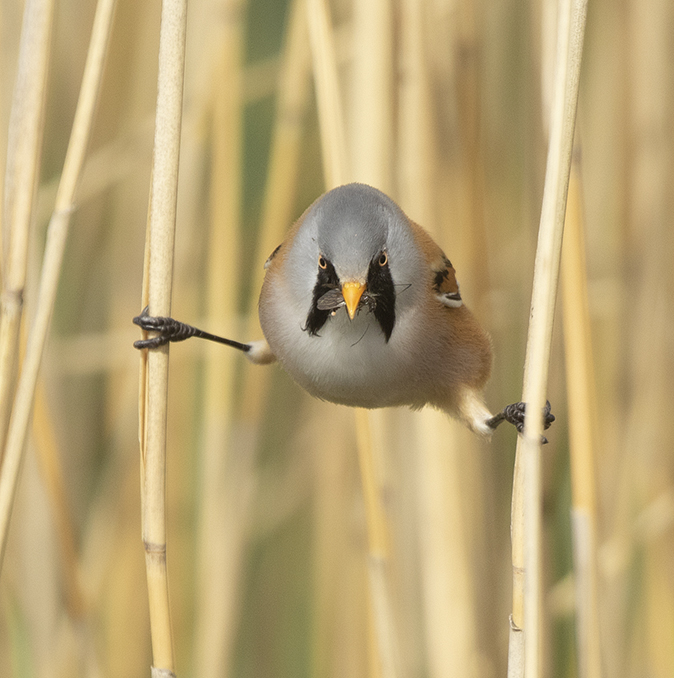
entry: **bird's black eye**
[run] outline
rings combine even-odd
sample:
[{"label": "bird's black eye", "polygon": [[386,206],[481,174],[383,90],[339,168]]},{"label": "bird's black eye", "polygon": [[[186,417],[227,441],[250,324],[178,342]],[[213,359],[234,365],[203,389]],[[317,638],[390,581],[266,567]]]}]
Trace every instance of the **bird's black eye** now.
[{"label": "bird's black eye", "polygon": [[380,254],[378,261],[378,262],[381,267],[384,267],[388,262],[388,256],[386,251],[385,251]]},{"label": "bird's black eye", "polygon": [[321,255],[319,255],[318,262],[319,267],[324,270],[327,268],[327,262],[325,258]]}]

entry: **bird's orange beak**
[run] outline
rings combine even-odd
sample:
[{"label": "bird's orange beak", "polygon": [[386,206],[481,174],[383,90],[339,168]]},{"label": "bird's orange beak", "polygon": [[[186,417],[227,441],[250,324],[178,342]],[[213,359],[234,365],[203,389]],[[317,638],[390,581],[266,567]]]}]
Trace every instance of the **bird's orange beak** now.
[{"label": "bird's orange beak", "polygon": [[366,284],[356,281],[344,282],[342,286],[342,293],[350,319],[353,320],[360,300],[366,288]]}]

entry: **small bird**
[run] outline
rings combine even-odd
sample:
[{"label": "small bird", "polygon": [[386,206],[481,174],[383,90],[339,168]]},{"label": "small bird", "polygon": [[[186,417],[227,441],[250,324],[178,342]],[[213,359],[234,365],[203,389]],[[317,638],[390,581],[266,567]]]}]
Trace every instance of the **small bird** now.
[{"label": "small bird", "polygon": [[[266,273],[259,300],[259,318],[265,341],[242,343],[216,336],[170,318],[149,316],[147,307],[133,322],[145,330],[160,334],[134,343],[139,349],[156,347],[195,336],[229,345],[244,352],[253,363],[266,364],[278,360],[293,379],[311,395],[334,403],[365,408],[407,406],[417,409],[429,404],[454,416],[480,435],[489,436],[502,421],[508,421],[523,431],[525,403],[514,403],[493,416],[484,403],[482,392],[491,372],[492,357],[490,339],[463,302],[453,265],[425,230],[408,218],[395,202],[375,188],[357,182],[335,188],[319,198],[304,213],[265,263]],[[547,429],[554,419],[547,402],[543,426]]]}]

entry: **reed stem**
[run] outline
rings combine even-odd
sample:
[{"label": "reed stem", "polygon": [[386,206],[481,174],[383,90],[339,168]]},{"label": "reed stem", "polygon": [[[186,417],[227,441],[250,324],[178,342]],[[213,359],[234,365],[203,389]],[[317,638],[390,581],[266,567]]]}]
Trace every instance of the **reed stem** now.
[{"label": "reed stem", "polygon": [[100,0],[96,13],[80,93],[53,214],[49,222],[35,316],[28,341],[9,426],[0,482],[0,569],[2,564],[12,506],[34,400],[36,385],[56,295],[77,185],[80,177],[91,129],[111,31],[113,13],[115,4],[114,0]]},{"label": "reed stem", "polygon": [[[171,299],[182,111],[187,0],[163,0],[160,31],[158,86],[153,160],[146,251],[148,266],[145,284],[150,314],[170,316]],[[166,557],[166,438],[169,348],[164,346],[141,358],[141,385],[139,406],[141,419],[141,472],[142,534],[145,552],[153,658],[153,673],[174,674],[174,653],[172,640]]]},{"label": "reed stem", "polygon": [[[207,349],[203,400],[204,406],[201,440],[201,485],[198,542],[198,614],[195,629],[195,674],[207,678],[226,675],[233,643],[243,545],[243,538],[234,544],[225,537],[245,534],[242,524],[235,530],[225,529],[232,525],[232,505],[242,503],[239,499],[240,488],[233,484],[230,460],[239,450],[232,450],[232,430],[235,366],[241,355],[213,344]],[[207,314],[209,327],[219,327],[225,336],[238,336],[239,323],[235,322],[241,276],[241,225],[240,221],[243,100],[242,91],[242,69],[244,22],[243,3],[239,0],[229,0],[223,4],[221,23],[218,27],[213,73],[212,135],[210,195],[210,215],[207,270]]]},{"label": "reed stem", "polygon": [[[270,154],[269,170],[259,236],[254,263],[252,290],[257,295],[263,283],[265,261],[282,240],[291,223],[297,191],[301,144],[310,92],[311,58],[308,41],[306,0],[292,0],[277,95],[276,118]],[[254,308],[256,303],[250,302],[249,307]]]},{"label": "reed stem", "polygon": [[575,153],[571,170],[563,252],[562,278],[564,329],[570,447],[572,502],[572,526],[574,550],[574,581],[576,589],[576,629],[578,660],[578,674],[580,678],[601,678],[601,650],[599,628],[597,577],[597,533],[595,469],[596,455],[595,402],[596,402],[586,268],[579,153]]},{"label": "reed stem", "polygon": [[[512,515],[513,545],[522,546],[523,554],[513,554],[514,589],[513,594],[513,609],[523,609],[523,619],[511,618],[515,628],[524,629],[524,661],[509,656],[514,665],[523,666],[525,678],[538,678],[541,668],[541,490],[540,442],[543,429],[542,411],[545,404],[553,321],[559,271],[566,202],[574,134],[587,0],[564,0],[560,3],[553,102],[551,113],[550,136],[536,257],[522,399],[530,410],[540,415],[526,417],[523,435],[518,439],[516,456],[521,457],[522,475],[517,474],[515,480],[523,484],[513,487],[513,507],[521,507],[522,513]],[[520,562],[524,565],[524,582],[516,573]],[[521,492],[521,500],[514,496]]]},{"label": "reed stem", "polygon": [[354,56],[353,54],[349,136],[353,179],[370,185],[390,194],[393,188],[393,95],[393,20],[390,0],[370,0],[369,2],[354,2],[353,35]]},{"label": "reed stem", "polygon": [[346,148],[346,136],[343,109],[341,103],[333,30],[326,0],[306,0],[310,43],[313,61],[313,68],[319,119],[325,185],[330,189],[346,183],[350,176]]},{"label": "reed stem", "polygon": [[2,221],[4,233],[8,234],[3,243],[3,286],[0,301],[0,450],[4,450],[11,409],[19,351],[19,335],[23,309],[23,298],[26,276],[29,233],[40,164],[45,100],[54,6],[53,0],[27,0],[24,9],[16,80],[14,88],[9,124]]},{"label": "reed stem", "polygon": [[44,389],[38,384],[35,397],[33,433],[38,461],[44,484],[49,497],[52,516],[58,536],[65,602],[68,613],[75,621],[80,621],[86,614],[86,602],[80,575],[75,532],[69,505],[65,481],[51,415],[48,409]]},{"label": "reed stem", "polygon": [[[369,417],[367,412],[357,409],[355,413],[358,450],[367,516],[368,532],[368,562],[369,588],[372,617],[374,623],[379,667],[383,678],[393,678],[398,675],[395,634],[390,597],[390,586],[387,575],[388,549],[385,545],[385,516],[381,502],[380,490],[374,475],[375,464],[372,449]],[[344,116],[341,100],[333,33],[326,0],[307,0],[307,13],[320,127],[325,184],[330,189],[345,183],[351,179],[347,155]]]},{"label": "reed stem", "polygon": [[373,619],[379,658],[379,675],[383,678],[393,678],[400,674],[399,661],[397,654],[396,638],[390,594],[388,573],[390,548],[387,522],[381,495],[381,490],[376,469],[371,427],[368,410],[356,409],[355,414],[358,453],[362,486],[367,518],[368,552],[368,576]]}]

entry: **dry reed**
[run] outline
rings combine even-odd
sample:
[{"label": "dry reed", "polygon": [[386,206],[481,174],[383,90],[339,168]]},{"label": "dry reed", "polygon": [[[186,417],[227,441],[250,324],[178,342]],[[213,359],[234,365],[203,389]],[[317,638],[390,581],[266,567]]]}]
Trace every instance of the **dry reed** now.
[{"label": "dry reed", "polygon": [[[148,219],[147,272],[144,284],[144,296],[151,313],[158,316],[170,316],[182,110],[187,3],[183,0],[163,4],[160,33],[158,87],[152,181]],[[141,356],[140,415],[142,534],[145,551],[153,657],[152,676],[174,675],[175,665],[168,586],[166,552],[166,443],[169,352],[166,346]]]},{"label": "dry reed", "polygon": [[[672,2],[627,0],[590,5],[579,111],[589,330],[577,338],[591,366],[564,382],[562,365],[573,370],[582,349],[565,347],[578,323],[564,317],[564,336],[554,333],[548,394],[557,418],[542,456],[541,627],[545,632],[543,672],[553,678],[581,675],[584,652],[583,606],[575,604],[574,587],[584,588],[577,524],[580,451],[576,433],[588,411],[579,405],[582,384],[595,381],[595,470],[596,616],[604,672],[624,678],[672,676],[672,468],[669,405],[672,398],[671,230],[672,136]],[[40,374],[50,421],[36,411],[17,491],[0,587],[0,675],[145,676],[152,659],[143,553],[138,543],[139,505],[134,383],[138,366],[129,319],[137,311],[155,99],[159,4],[120,2],[90,154],[82,173],[53,316],[53,327]],[[228,501],[201,497],[206,345],[190,341],[172,348],[166,499],[175,652],[181,675],[220,662],[223,676],[375,676],[380,664],[367,577],[368,542],[352,411],[307,399],[279,369],[250,366],[235,356],[230,404],[213,405],[209,415],[231,431],[210,488],[222,487]],[[518,398],[544,162],[539,76],[556,46],[540,24],[551,3],[479,5],[466,0],[391,4],[329,2],[350,176],[381,186],[437,239],[457,268],[466,302],[492,336],[496,361],[486,400],[493,409]],[[436,413],[394,410],[370,416],[375,486],[386,521],[390,607],[401,675],[495,676],[506,673],[508,611],[522,618],[510,599],[508,515],[514,432],[501,427],[486,447]],[[207,320],[208,240],[210,204],[219,192],[211,170],[226,157],[210,143],[229,134],[210,114],[228,88],[215,76],[225,45],[218,42],[223,2],[191,0],[190,7],[173,312],[187,322],[230,322],[237,339],[259,338],[255,309],[265,261],[295,217],[322,191],[320,128],[312,94],[305,0],[289,3],[253,0],[243,9],[240,66],[241,161],[231,185],[240,185],[236,301],[227,321]],[[24,317],[34,316],[44,225],[49,218],[77,97],[95,2],[57,3],[43,132],[43,156],[27,258]],[[3,2],[0,60],[0,162],[4,167],[23,3]],[[204,580],[201,513],[214,509],[227,516],[209,530],[231,568],[218,574],[219,555]],[[55,471],[40,475],[34,457],[56,446],[62,466],[62,490]],[[202,613],[228,588],[220,620]],[[227,644],[211,655],[200,631]],[[5,255],[10,242],[8,217],[3,216]],[[583,292],[567,295],[577,313]]]},{"label": "dry reed", "polygon": [[[554,86],[551,114],[549,147],[535,267],[523,391],[523,399],[530,411],[542,413],[546,397],[548,371],[567,193],[573,145],[587,4],[584,0],[560,3]],[[541,509],[541,464],[540,457],[543,420],[541,415],[526,418],[522,437],[518,439],[517,454],[521,456],[521,474],[515,476],[513,491],[513,514],[512,518],[513,548],[514,596],[511,635],[523,634],[524,661],[515,654],[522,649],[521,642],[515,641],[511,646],[512,657],[509,677],[519,672],[528,678],[535,678],[541,672]],[[521,620],[515,613],[521,609]]]},{"label": "dry reed", "polygon": [[8,134],[2,222],[3,226],[3,286],[0,313],[0,449],[4,450],[12,405],[14,390],[27,263],[29,235],[35,192],[40,166],[45,101],[54,4],[52,0],[32,0],[25,3],[16,80],[14,88]]},{"label": "dry reed", "polygon": [[[236,543],[224,538],[223,527],[228,525],[233,506],[232,497],[238,490],[232,483],[228,460],[237,449],[229,450],[233,410],[235,362],[240,357],[233,351],[224,351],[218,345],[211,345],[205,359],[204,412],[202,427],[202,466],[198,550],[198,613],[195,631],[195,672],[205,678],[223,675],[229,663],[236,610],[236,585],[240,577],[240,538]],[[211,164],[209,250],[206,291],[207,324],[226,336],[238,336],[239,324],[235,322],[241,272],[240,212],[241,200],[241,161],[243,109],[242,91],[243,5],[236,0],[225,5],[214,43],[216,53],[213,59],[213,83],[206,91],[215,93],[212,109],[212,139]]]},{"label": "dry reed", "polygon": [[317,104],[321,134],[322,155],[325,184],[329,189],[347,183],[350,179],[349,165],[347,157],[346,135],[343,109],[341,101],[335,44],[328,5],[325,0],[307,0],[307,17],[310,43],[312,52],[314,81],[316,90]]},{"label": "dry reed", "polygon": [[28,341],[8,430],[0,482],[0,568],[3,560],[12,506],[31,415],[36,385],[55,300],[71,215],[74,208],[74,197],[84,160],[95,110],[112,23],[114,0],[102,0],[98,7],[72,131],[57,195],[53,214],[48,226],[43,265],[36,310]]},{"label": "dry reed", "polygon": [[[388,570],[388,549],[386,545],[386,518],[382,504],[381,489],[377,477],[369,415],[365,410],[355,410],[357,443],[368,530],[368,569],[369,595],[376,651],[371,660],[372,672],[385,678],[395,678],[400,672],[397,650],[398,640],[393,618],[390,584]],[[331,20],[325,0],[308,0],[307,17],[314,68],[314,77],[321,134],[322,155],[325,183],[329,189],[346,183],[352,179],[347,153],[346,132]]]},{"label": "dry reed", "polygon": [[576,614],[579,675],[583,678],[599,678],[602,674],[597,577],[597,536],[596,461],[596,401],[585,251],[585,242],[580,175],[580,149],[577,150],[571,170],[564,241],[562,274],[565,350],[569,407],[569,425],[572,489],[572,526],[574,538],[574,575],[576,587]]}]

